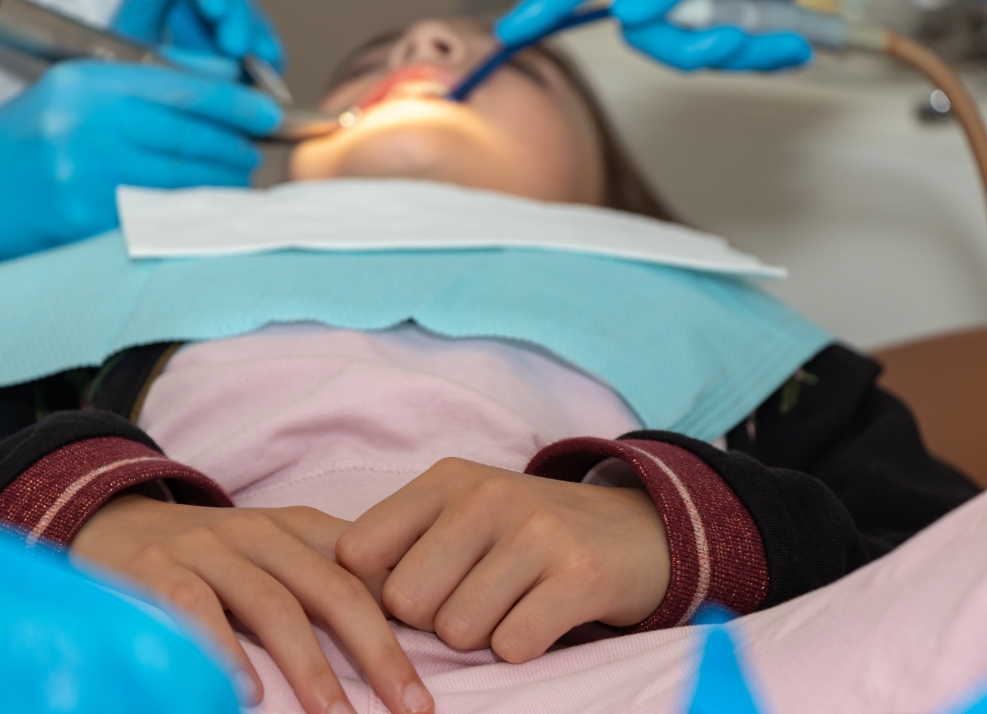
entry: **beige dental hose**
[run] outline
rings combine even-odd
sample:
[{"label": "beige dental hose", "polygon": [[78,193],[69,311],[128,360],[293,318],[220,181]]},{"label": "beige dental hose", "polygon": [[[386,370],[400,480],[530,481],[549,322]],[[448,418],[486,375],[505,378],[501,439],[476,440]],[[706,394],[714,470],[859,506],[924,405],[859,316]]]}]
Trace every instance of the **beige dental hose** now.
[{"label": "beige dental hose", "polygon": [[868,38],[870,42],[853,43],[859,47],[870,43],[870,49],[877,49],[923,73],[949,100],[951,110],[963,129],[978,167],[987,202],[987,134],[978,105],[956,73],[935,53],[921,44],[891,31],[877,31]]}]

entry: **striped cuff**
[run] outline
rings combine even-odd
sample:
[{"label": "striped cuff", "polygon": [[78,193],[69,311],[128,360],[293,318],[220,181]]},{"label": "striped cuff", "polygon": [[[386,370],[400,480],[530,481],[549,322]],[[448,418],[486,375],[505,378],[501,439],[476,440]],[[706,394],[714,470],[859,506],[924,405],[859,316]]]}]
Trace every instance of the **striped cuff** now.
[{"label": "striped cuff", "polygon": [[66,547],[90,517],[115,494],[125,489],[162,478],[180,503],[208,506],[233,506],[232,502],[217,484],[199,472],[175,462],[145,445],[119,437],[100,437],[75,442],[50,453],[30,466],[0,494],[0,520],[25,533],[28,546],[42,540]]},{"label": "striped cuff", "polygon": [[608,458],[617,458],[629,464],[647,488],[663,520],[668,540],[671,569],[669,586],[663,601],[654,613],[638,625],[616,629],[625,634],[685,625],[705,601],[714,601],[742,614],[755,611],[767,595],[769,577],[763,545],[756,524],[732,490],[706,463],[685,449],[660,441],[631,439],[616,441],[592,438],[577,438],[560,441],[545,448],[534,457],[526,469],[526,473],[578,483],[594,465]]}]

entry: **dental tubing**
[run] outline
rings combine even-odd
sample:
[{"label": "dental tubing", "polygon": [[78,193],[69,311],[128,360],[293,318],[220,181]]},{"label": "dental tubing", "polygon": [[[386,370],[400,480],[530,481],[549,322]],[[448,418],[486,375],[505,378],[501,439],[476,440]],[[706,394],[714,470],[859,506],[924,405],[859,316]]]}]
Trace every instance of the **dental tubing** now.
[{"label": "dental tubing", "polygon": [[[735,26],[749,33],[796,32],[816,47],[831,51],[858,50],[883,53],[921,72],[949,99],[951,110],[963,129],[977,165],[987,200],[987,134],[978,105],[956,73],[934,52],[922,45],[901,35],[882,28],[853,21],[839,15],[815,12],[791,3],[777,0],[681,0],[665,17],[669,23],[687,29],[699,29],[717,26]],[[611,10],[606,7],[574,13],[547,32],[520,44],[501,47],[464,78],[447,97],[454,101],[465,101],[473,90],[518,52],[538,43],[560,31],[608,18]]]},{"label": "dental tubing", "polygon": [[951,110],[964,131],[977,165],[986,196],[987,192],[987,135],[979,108],[966,87],[956,74],[941,58],[928,48],[899,34],[878,27],[850,21],[841,16],[810,11],[793,4],[776,0],[682,0],[666,17],[672,24],[695,29],[720,25],[732,25],[749,32],[795,31],[816,47],[836,51],[852,49],[883,53],[921,72],[948,97]]},{"label": "dental tubing", "polygon": [[937,55],[926,47],[899,34],[874,26],[847,20],[841,16],[810,11],[793,4],[776,0],[684,0],[672,9],[667,18],[671,23],[688,28],[696,29],[718,25],[732,25],[749,32],[793,31],[799,34],[816,47],[836,51],[851,49],[883,53],[919,71],[948,97],[952,111],[965,132],[987,191],[987,137],[978,106],[954,71]]},{"label": "dental tubing", "polygon": [[963,129],[977,165],[985,192],[987,192],[987,134],[979,107],[963,83],[953,70],[936,54],[926,47],[894,32],[883,31],[883,41],[882,52],[920,71],[939,89],[945,94],[950,103],[950,109]]}]

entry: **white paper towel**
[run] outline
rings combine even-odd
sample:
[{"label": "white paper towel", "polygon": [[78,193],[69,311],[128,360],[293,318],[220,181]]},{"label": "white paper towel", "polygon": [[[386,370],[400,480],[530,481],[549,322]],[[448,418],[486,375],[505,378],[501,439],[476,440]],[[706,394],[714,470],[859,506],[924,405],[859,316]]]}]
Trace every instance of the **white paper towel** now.
[{"label": "white paper towel", "polygon": [[724,240],[678,225],[610,209],[571,204],[556,204],[438,183],[393,179],[349,179],[290,183],[263,190],[206,187],[173,191],[130,187],[120,188],[117,205],[131,258],[189,257],[246,254],[293,248],[330,251],[367,251],[515,247],[584,253],[713,272],[767,278],[785,277],[785,269],[764,264],[752,256],[732,249]]}]

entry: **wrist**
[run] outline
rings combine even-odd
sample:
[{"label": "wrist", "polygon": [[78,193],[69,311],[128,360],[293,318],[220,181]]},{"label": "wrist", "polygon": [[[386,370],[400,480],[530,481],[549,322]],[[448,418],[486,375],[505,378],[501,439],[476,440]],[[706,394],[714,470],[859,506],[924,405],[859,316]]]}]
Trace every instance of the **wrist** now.
[{"label": "wrist", "polygon": [[566,481],[579,481],[596,465],[609,458],[618,458],[630,466],[644,485],[663,522],[669,557],[669,578],[664,597],[657,608],[638,624],[618,630],[624,634],[685,625],[704,602],[715,601],[743,614],[755,611],[766,597],[769,580],[768,566],[760,533],[753,519],[735,493],[711,466],[687,449],[641,433],[639,438],[624,437],[615,441],[593,438],[567,439],[548,446],[534,457],[526,470],[530,474]]},{"label": "wrist", "polygon": [[625,552],[636,553],[637,557],[628,561],[626,569],[626,586],[620,589],[619,597],[605,616],[599,618],[599,622],[616,627],[626,627],[635,625],[645,620],[660,607],[668,590],[670,580],[671,564],[668,541],[663,520],[647,491],[642,488],[609,488],[608,492],[626,505],[625,516],[621,519],[627,545]]}]

